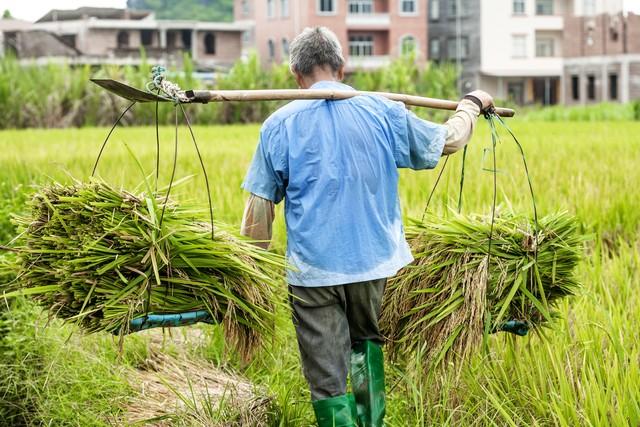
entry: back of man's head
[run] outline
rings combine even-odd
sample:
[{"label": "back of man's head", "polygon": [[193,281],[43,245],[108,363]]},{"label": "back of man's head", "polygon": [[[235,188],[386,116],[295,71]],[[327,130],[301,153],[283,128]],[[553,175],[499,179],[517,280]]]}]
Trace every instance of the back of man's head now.
[{"label": "back of man's head", "polygon": [[314,28],[305,28],[292,42],[290,48],[290,68],[292,72],[307,76],[312,75],[316,67],[330,67],[334,73],[338,72],[344,65],[344,59],[342,55],[342,49],[337,37],[332,31],[325,27],[316,27]]}]

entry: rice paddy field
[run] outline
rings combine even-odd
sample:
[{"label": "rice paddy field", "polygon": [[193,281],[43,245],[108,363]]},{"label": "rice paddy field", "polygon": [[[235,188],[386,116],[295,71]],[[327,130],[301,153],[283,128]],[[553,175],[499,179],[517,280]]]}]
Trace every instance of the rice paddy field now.
[{"label": "rice paddy field", "polygon": [[[577,296],[560,304],[560,317],[541,333],[520,337],[504,334],[492,335],[487,346],[461,367],[429,374],[421,368],[420,355],[402,365],[387,363],[388,426],[640,426],[640,176],[640,121],[553,122],[511,119],[509,124],[524,145],[540,215],[566,211],[579,217],[581,232],[589,236],[577,275],[583,286]],[[82,335],[76,327],[50,318],[25,297],[7,302],[0,300],[0,425],[102,426],[115,425],[174,425],[183,426],[242,425],[307,426],[314,422],[308,393],[299,365],[294,332],[287,311],[278,313],[276,338],[248,363],[224,345],[222,327],[205,325],[130,335],[119,348],[118,340],[105,333]],[[35,184],[87,180],[107,128],[8,130],[0,131],[0,245],[10,240],[16,232],[8,217],[22,212]],[[257,141],[259,125],[195,127],[211,184],[216,220],[239,227],[246,195],[239,188]],[[150,175],[155,165],[155,137],[153,127],[117,128],[97,172],[112,185],[135,189],[144,179],[130,150]],[[462,212],[489,213],[493,194],[489,128],[481,125],[469,146]],[[504,135],[497,149],[499,208],[532,215],[531,199],[518,148]],[[175,199],[201,205],[206,213],[207,199],[200,165],[186,129],[181,128],[177,177],[191,177],[175,188]],[[400,184],[403,212],[407,218],[420,218],[440,167],[434,171],[402,171]],[[451,158],[429,209],[435,214],[445,216],[457,205],[461,155]],[[171,173],[173,129],[165,126],[161,130],[161,184],[166,184]],[[280,205],[272,250],[283,253],[286,238]],[[11,280],[0,271],[0,283]],[[236,384],[233,392],[222,384]]]}]

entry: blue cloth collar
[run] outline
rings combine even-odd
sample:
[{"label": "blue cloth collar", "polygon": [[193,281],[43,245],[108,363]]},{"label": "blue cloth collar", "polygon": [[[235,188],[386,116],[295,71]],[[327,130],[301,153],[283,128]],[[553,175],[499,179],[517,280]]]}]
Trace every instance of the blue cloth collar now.
[{"label": "blue cloth collar", "polygon": [[329,89],[350,90],[356,90],[350,86],[337,81],[326,80],[322,80],[315,83],[309,89]]}]

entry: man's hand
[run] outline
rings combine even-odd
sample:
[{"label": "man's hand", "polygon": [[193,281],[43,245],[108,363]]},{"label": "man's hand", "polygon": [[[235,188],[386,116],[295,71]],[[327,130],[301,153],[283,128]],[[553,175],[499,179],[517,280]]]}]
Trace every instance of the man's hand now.
[{"label": "man's hand", "polygon": [[476,90],[466,95],[463,99],[469,99],[476,103],[481,110],[482,113],[494,106],[494,102],[492,96],[486,92],[481,90]]}]

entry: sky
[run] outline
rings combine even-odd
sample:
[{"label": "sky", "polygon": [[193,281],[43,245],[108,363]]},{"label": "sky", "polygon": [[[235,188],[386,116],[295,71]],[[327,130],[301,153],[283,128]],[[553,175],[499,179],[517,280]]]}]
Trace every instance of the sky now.
[{"label": "sky", "polygon": [[[50,9],[73,9],[83,6],[125,7],[127,0],[32,0],[0,0],[0,13],[8,8],[14,17],[30,21],[34,21],[45,15]],[[640,0],[625,0],[625,5],[627,10],[640,14]]]}]

